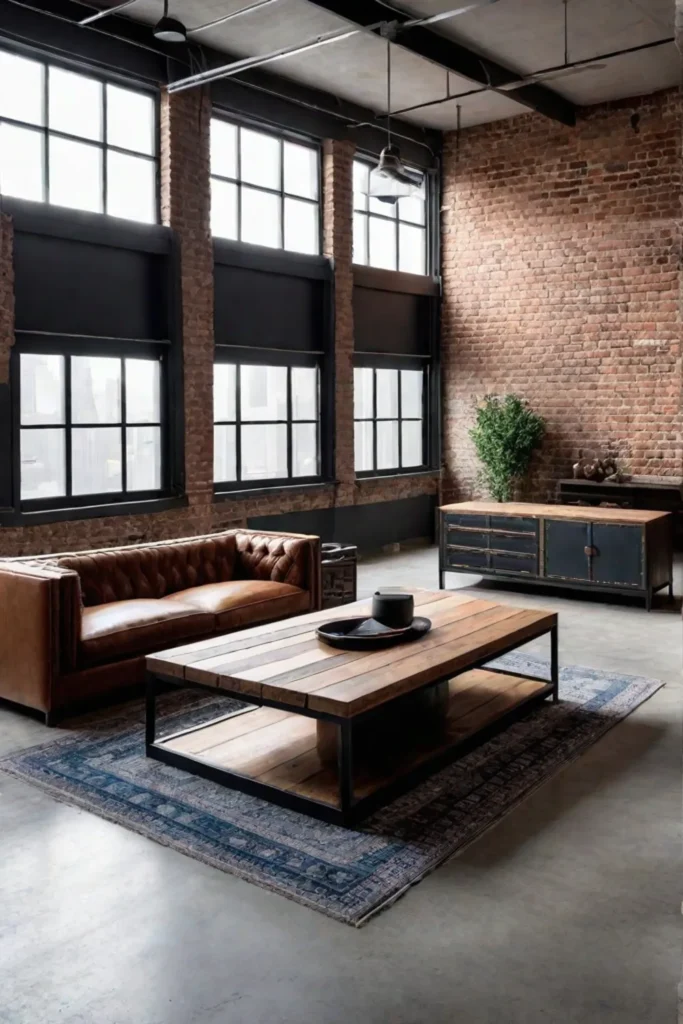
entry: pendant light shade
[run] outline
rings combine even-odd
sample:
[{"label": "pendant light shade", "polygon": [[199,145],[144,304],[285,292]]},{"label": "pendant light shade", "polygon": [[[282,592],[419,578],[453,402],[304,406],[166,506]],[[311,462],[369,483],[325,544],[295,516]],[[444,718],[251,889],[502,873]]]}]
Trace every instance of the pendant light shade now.
[{"label": "pendant light shade", "polygon": [[155,38],[160,41],[168,43],[182,43],[187,41],[187,35],[185,26],[179,20],[168,15],[168,0],[165,0],[163,16],[154,28],[153,33]]},{"label": "pendant light shade", "polygon": [[391,129],[391,40],[387,35],[387,145],[381,152],[378,164],[369,174],[368,196],[390,205],[395,205],[399,200],[419,193],[423,182],[423,173],[404,167],[398,145],[392,144]]},{"label": "pendant light shade", "polygon": [[379,201],[393,205],[400,199],[418,194],[421,190],[423,177],[421,173],[405,167],[402,162],[399,149],[396,145],[390,144],[382,150],[378,165],[370,173],[368,194]]}]

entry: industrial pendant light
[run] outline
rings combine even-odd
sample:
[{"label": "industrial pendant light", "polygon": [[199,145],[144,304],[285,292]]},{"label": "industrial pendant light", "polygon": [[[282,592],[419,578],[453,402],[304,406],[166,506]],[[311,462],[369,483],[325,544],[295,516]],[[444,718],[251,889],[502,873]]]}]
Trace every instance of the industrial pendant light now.
[{"label": "industrial pendant light", "polygon": [[405,167],[402,161],[399,146],[392,144],[391,131],[391,39],[387,33],[387,145],[381,152],[378,165],[370,173],[369,180],[368,195],[384,203],[395,205],[399,199],[411,196],[420,192],[424,176],[419,172]]},{"label": "industrial pendant light", "polygon": [[164,12],[162,17],[153,30],[154,37],[160,41],[168,43],[182,43],[187,41],[187,36],[185,26],[178,20],[168,15],[168,0],[164,0]]}]

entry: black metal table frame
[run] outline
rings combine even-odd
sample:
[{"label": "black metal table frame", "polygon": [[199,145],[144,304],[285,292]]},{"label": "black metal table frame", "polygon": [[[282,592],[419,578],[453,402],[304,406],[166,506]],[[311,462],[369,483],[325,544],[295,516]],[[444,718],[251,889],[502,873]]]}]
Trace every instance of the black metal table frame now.
[{"label": "black metal table frame", "polygon": [[[529,696],[485,727],[422,763],[366,797],[359,799],[354,798],[353,761],[353,727],[383,712],[389,701],[352,717],[344,717],[267,699],[256,700],[234,690],[147,671],[146,704],[146,756],[223,785],[333,824],[350,827],[436,771],[464,755],[503,730],[550,696],[557,702],[559,698],[558,628],[556,624],[469,665],[458,672],[449,672],[410,692],[425,690],[472,670],[486,666],[488,670],[546,684],[543,689]],[[169,740],[201,730],[234,716],[250,712],[261,707],[273,708],[336,724],[339,729],[337,768],[339,783],[339,807],[287,791],[211,763],[190,754],[177,752],[163,745]],[[243,702],[247,706],[218,719],[165,736],[159,743],[156,737],[156,701],[158,694],[167,690],[169,685],[213,693]],[[529,642],[550,634],[551,663],[550,680],[517,672],[491,668],[489,662],[517,650]]]}]

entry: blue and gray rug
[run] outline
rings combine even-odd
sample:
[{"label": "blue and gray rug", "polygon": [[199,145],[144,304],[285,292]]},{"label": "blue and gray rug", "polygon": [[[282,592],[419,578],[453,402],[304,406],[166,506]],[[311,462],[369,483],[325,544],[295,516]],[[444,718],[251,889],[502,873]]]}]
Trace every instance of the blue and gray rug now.
[{"label": "blue and gray rug", "polygon": [[[222,870],[272,890],[348,924],[359,926],[504,817],[511,809],[663,686],[659,681],[606,673],[577,666],[562,669],[559,705],[549,703],[371,817],[356,831],[342,829],[239,793],[146,758],[144,750],[144,704],[137,701],[69,722],[69,735],[2,759],[0,770],[41,787],[60,800],[76,805]],[[169,733],[226,712],[226,700],[177,690],[161,699],[160,733]],[[514,653],[495,664],[533,675],[547,675],[547,663]]]}]

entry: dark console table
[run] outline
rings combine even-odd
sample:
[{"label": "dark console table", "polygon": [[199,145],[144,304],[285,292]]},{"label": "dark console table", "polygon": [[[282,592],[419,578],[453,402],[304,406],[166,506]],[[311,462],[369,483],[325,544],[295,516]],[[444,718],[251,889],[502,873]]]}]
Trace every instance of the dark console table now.
[{"label": "dark console table", "polygon": [[440,511],[440,585],[443,589],[445,572],[475,573],[487,577],[575,589],[630,594],[643,598],[649,611],[654,593],[667,586],[673,597],[672,542],[669,514],[665,512],[524,503],[467,502],[442,507]]},{"label": "dark console table", "polygon": [[641,510],[657,510],[671,513],[674,536],[678,544],[683,543],[683,485],[679,479],[673,478],[637,478],[621,483],[598,482],[581,479],[561,479],[557,485],[557,496],[561,504],[578,503],[599,506],[605,504]]}]

